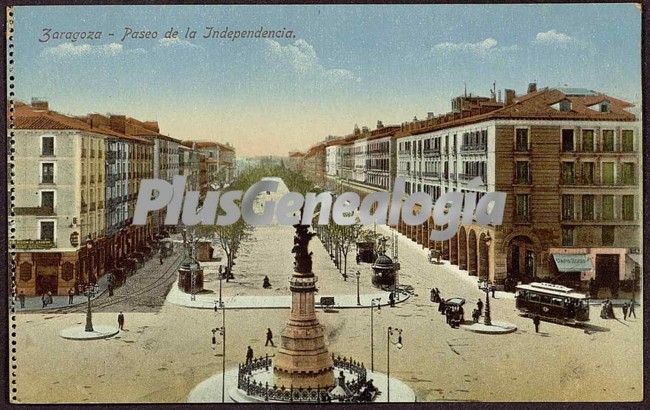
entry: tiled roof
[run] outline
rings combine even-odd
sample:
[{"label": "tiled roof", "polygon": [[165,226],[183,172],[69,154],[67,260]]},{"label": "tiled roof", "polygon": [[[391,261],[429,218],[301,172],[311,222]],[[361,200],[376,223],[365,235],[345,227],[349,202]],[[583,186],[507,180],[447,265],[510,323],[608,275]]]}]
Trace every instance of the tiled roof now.
[{"label": "tiled roof", "polygon": [[[41,110],[21,102],[15,103],[14,120],[14,128],[21,129],[58,130],[65,129],[89,132],[122,139],[134,141],[147,144],[151,143],[149,140],[135,136],[118,132],[103,124],[94,126],[90,115],[82,117],[69,116],[50,110]],[[100,117],[105,120],[105,124],[109,124],[108,118],[97,114],[91,116]]]},{"label": "tiled roof", "polygon": [[[514,99],[513,103],[482,114],[463,116],[457,113],[453,114],[450,113],[437,118],[433,121],[429,120],[409,124],[410,126],[417,125],[425,125],[412,130],[405,130],[400,133],[400,137],[425,133],[493,119],[561,120],[612,121],[636,121],[636,116],[625,109],[634,106],[628,102],[599,93],[593,92],[588,95],[567,95],[559,89],[553,89],[545,88]],[[569,100],[572,104],[571,111],[563,112],[551,107],[562,100]],[[588,108],[605,100],[610,103],[610,112],[601,112]]]}]

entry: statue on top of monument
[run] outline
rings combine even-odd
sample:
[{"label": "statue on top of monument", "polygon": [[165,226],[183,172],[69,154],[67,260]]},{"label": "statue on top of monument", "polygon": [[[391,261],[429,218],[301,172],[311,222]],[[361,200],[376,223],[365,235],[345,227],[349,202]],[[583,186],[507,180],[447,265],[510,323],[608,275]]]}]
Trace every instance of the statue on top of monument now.
[{"label": "statue on top of monument", "polygon": [[312,252],[309,252],[308,247],[309,241],[317,234],[309,232],[309,226],[298,224],[293,226],[296,230],[296,233],[294,237],[294,245],[291,252],[295,254],[294,271],[298,273],[312,273]]}]

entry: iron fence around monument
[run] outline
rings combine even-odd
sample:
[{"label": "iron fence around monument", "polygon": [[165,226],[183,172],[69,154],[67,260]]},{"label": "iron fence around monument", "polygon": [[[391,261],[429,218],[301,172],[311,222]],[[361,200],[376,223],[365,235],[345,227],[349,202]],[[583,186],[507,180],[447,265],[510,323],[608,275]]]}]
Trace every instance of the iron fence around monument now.
[{"label": "iron fence around monument", "polygon": [[[269,371],[272,367],[272,358],[267,355],[263,357],[255,358],[249,363],[238,365],[238,389],[242,390],[247,396],[266,401],[299,402],[329,402],[332,398],[329,393],[332,389],[331,387],[324,389],[319,387],[313,388],[298,388],[274,385],[270,386],[268,382],[256,381],[252,373],[259,370]],[[367,371],[363,364],[350,358],[335,356],[332,354],[334,369],[338,371],[345,370],[357,377],[345,383],[347,389],[353,394],[347,399],[352,400],[365,385],[367,381]]]}]

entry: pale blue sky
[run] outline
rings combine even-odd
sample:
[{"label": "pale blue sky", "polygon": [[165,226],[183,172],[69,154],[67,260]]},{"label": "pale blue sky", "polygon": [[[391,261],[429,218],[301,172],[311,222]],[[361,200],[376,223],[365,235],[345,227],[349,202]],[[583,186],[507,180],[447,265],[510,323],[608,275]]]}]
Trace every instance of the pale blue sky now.
[{"label": "pale blue sky", "polygon": [[[178,138],[213,139],[234,144],[240,154],[283,154],[292,149],[304,149],[329,134],[343,135],[351,131],[355,123],[373,128],[378,119],[388,124],[449,111],[451,98],[462,93],[465,81],[469,92],[487,96],[494,80],[498,89],[513,88],[522,93],[533,79],[540,87],[566,85],[598,90],[639,104],[641,99],[640,42],[641,14],[632,4],[577,4],[567,5],[257,6],[106,6],[15,7],[16,93],[19,99],[45,98],[56,111],[74,114],[92,112],[121,113],[144,120],[158,120],[163,132]],[[273,41],[261,39],[200,39],[206,25],[222,29],[293,29],[296,38]],[[37,41],[46,27],[56,31],[102,30],[101,41]],[[189,25],[198,31],[196,40],[161,43],[163,33],[173,27],[183,34]],[[121,40],[126,26],[136,30],[158,30],[158,40]]]}]

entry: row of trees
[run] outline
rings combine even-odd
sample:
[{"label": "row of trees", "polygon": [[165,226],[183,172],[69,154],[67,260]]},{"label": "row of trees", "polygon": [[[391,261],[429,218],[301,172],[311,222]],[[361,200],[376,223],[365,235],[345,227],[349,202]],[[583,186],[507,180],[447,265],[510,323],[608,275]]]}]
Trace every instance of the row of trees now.
[{"label": "row of trees", "polygon": [[[232,268],[238,251],[241,245],[252,234],[252,227],[241,218],[233,224],[224,226],[214,225],[198,225],[194,227],[194,234],[198,237],[214,239],[223,252],[226,259],[226,280],[232,278]],[[318,191],[309,180],[302,175],[294,172],[286,168],[282,165],[258,165],[246,168],[240,172],[237,178],[228,188],[230,190],[240,190],[245,191],[252,185],[258,182],[265,177],[280,177],[285,183],[290,191],[303,193]],[[240,205],[239,200],[236,204]],[[223,213],[222,209],[218,212]]]}]

